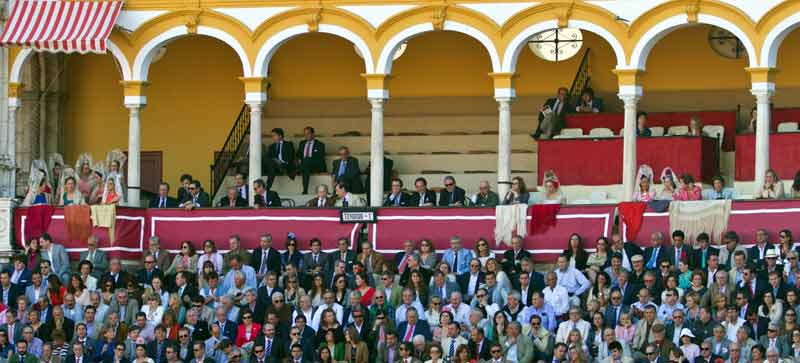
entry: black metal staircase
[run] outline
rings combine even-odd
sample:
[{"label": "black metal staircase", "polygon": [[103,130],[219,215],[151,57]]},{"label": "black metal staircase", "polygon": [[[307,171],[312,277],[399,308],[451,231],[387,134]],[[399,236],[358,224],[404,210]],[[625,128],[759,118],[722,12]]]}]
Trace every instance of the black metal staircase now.
[{"label": "black metal staircase", "polygon": [[569,90],[569,99],[572,105],[578,104],[582,91],[591,85],[591,78],[590,55],[591,48],[587,48],[582,58],[571,86]]},{"label": "black metal staircase", "polygon": [[231,171],[235,169],[241,159],[247,154],[246,145],[249,145],[248,139],[250,126],[250,108],[245,104],[240,111],[221,149],[215,153],[214,161],[210,168],[210,175],[211,179],[210,184],[210,193],[215,195],[224,181]]}]

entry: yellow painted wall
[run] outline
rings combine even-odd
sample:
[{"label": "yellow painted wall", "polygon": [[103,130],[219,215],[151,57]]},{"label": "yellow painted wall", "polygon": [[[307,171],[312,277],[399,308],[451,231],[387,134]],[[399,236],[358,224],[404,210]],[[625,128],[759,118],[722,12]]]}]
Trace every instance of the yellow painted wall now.
[{"label": "yellow painted wall", "polygon": [[717,54],[710,46],[708,42],[709,26],[695,26],[677,30],[669,34],[656,44],[651,52],[646,65],[646,71],[643,78],[643,86],[645,94],[649,92],[701,90],[707,91],[720,90],[746,90],[750,88],[750,79],[748,74],[745,70],[749,63],[746,57],[739,59],[728,59]]},{"label": "yellow painted wall", "polygon": [[[237,77],[242,76],[241,63],[233,50],[223,43],[205,36],[178,39],[168,45],[166,55],[151,67],[148,94],[148,104],[142,113],[142,151],[163,151],[163,177],[175,186],[181,173],[189,173],[206,185],[209,181],[209,167],[212,162],[213,152],[221,147],[243,103],[243,86]],[[72,163],[80,152],[90,152],[96,157],[101,157],[112,148],[127,149],[128,112],[122,107],[122,89],[118,82],[120,77],[109,56],[72,56],[69,60],[67,73],[69,77],[65,124],[66,158]]]}]

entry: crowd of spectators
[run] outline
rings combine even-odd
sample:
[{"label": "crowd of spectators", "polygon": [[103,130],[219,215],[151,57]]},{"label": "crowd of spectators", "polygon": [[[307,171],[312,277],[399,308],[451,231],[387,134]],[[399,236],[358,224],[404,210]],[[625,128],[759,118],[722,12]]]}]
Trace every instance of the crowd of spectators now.
[{"label": "crowd of spectators", "polygon": [[753,247],[745,248],[734,231],[726,233],[721,244],[711,246],[708,235],[700,234],[691,244],[679,229],[668,237],[655,232],[646,243],[624,242],[618,233],[598,238],[591,254],[578,234],[572,234],[553,269],[540,274],[520,238],[512,238],[510,249],[496,256],[485,239],[476,241],[473,249],[464,248],[459,237],[453,237],[446,249],[435,250],[432,240],[404,241],[403,250],[389,258],[373,250],[370,242],[362,242],[354,251],[348,238],[339,239],[335,252],[322,252],[322,241],[314,239],[302,247],[292,234],[287,236],[285,253],[274,249],[272,235],[261,235],[257,249],[247,251],[235,234],[224,243],[227,253],[220,253],[214,240],[204,241],[197,252],[192,241],[183,241],[176,255],[162,248],[158,237],[153,237],[143,254],[141,268],[125,269],[121,262],[97,248],[97,239],[90,236],[79,260],[70,261],[65,249],[46,234],[28,241],[24,253],[14,257],[11,268],[0,273],[0,355],[12,362],[103,362],[170,363],[211,362],[296,363],[311,362],[396,363],[441,362],[588,363],[759,363],[800,358],[800,273],[797,248],[790,230],[779,231],[779,242],[772,244],[766,230],[758,230]]}]

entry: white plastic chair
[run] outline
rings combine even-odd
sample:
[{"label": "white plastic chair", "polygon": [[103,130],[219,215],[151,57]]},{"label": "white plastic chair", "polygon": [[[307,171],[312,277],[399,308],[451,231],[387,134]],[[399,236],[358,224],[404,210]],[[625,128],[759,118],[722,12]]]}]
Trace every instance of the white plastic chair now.
[{"label": "white plastic chair", "polygon": [[721,139],[724,137],[724,130],[725,132],[724,126],[718,125],[705,125],[707,126],[703,126],[703,132],[709,136]]},{"label": "white plastic chair", "polygon": [[591,128],[589,135],[595,137],[613,137],[614,135],[612,130],[608,128],[593,128],[592,130]]},{"label": "white plastic chair", "polygon": [[664,131],[665,131],[664,127],[660,126],[653,126],[655,127],[650,127],[651,135],[651,136],[655,137],[660,136],[664,136]]},{"label": "white plastic chair", "polygon": [[583,135],[583,130],[579,128],[566,128],[561,130],[560,135],[562,135],[566,137],[582,137]]},{"label": "white plastic chair", "polygon": [[595,191],[590,194],[590,199],[593,205],[594,204],[603,204],[608,199],[608,195],[607,192],[603,191]]},{"label": "white plastic chair", "polygon": [[799,130],[799,126],[798,122],[783,122],[779,124],[777,128],[777,132],[781,133],[788,132],[796,132]]},{"label": "white plastic chair", "polygon": [[688,126],[683,125],[685,126],[675,126],[669,127],[668,131],[668,135],[673,136],[680,136],[687,135],[689,131],[689,130]]}]

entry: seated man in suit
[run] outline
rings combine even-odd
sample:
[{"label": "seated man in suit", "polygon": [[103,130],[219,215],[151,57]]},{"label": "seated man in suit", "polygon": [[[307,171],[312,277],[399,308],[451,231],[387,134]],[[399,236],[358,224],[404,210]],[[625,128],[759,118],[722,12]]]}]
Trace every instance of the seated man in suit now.
[{"label": "seated man in suit", "polygon": [[206,192],[202,190],[201,185],[199,181],[193,180],[189,185],[188,189],[188,193],[182,202],[181,201],[180,207],[190,210],[197,208],[206,208],[211,207],[211,200],[209,196]]},{"label": "seated man in suit", "polygon": [[168,183],[164,182],[160,182],[159,187],[158,196],[151,200],[150,203],[149,208],[178,208],[178,202],[173,198],[169,197],[169,191],[170,187]]},{"label": "seated man in suit", "polygon": [[338,150],[339,159],[333,161],[331,174],[332,180],[332,184],[343,183],[354,193],[359,194],[363,193],[363,187],[361,179],[361,171],[359,167],[358,159],[351,156],[348,148],[342,145]]},{"label": "seated man in suit", "polygon": [[262,167],[267,176],[267,189],[271,189],[276,175],[287,175],[290,179],[294,180],[295,174],[295,166],[294,155],[295,157],[294,145],[292,142],[284,140],[284,130],[281,128],[274,128],[271,130],[273,143],[269,145],[267,149],[266,158],[262,157]]},{"label": "seated man in suit", "polygon": [[281,201],[278,193],[267,189],[263,180],[262,179],[258,179],[253,182],[255,194],[254,201],[255,208],[281,207]]},{"label": "seated man in suit", "polygon": [[306,203],[306,207],[311,208],[321,208],[332,207],[336,201],[334,197],[330,196],[328,186],[323,184],[316,187],[316,197],[311,199]]},{"label": "seated man in suit", "polygon": [[391,183],[391,192],[387,196],[385,200],[383,205],[386,207],[404,207],[409,206],[411,201],[411,197],[407,194],[402,191],[403,184],[402,180],[398,179],[393,179]]},{"label": "seated man in suit", "polygon": [[448,175],[444,179],[444,184],[445,188],[440,192],[439,199],[439,206],[464,206],[465,200],[465,190],[457,186],[456,187],[456,182],[453,176]]},{"label": "seated man in suit", "polygon": [[559,134],[564,125],[564,118],[571,110],[568,98],[568,89],[564,87],[560,87],[557,92],[557,97],[547,99],[545,103],[541,108],[538,117],[538,125],[536,131],[530,135],[535,139],[543,138],[548,139],[555,135]]},{"label": "seated man in suit", "polygon": [[420,177],[416,179],[414,184],[416,192],[412,194],[411,199],[410,206],[419,207],[431,207],[436,205],[436,193],[432,191],[427,188],[427,182],[424,177]]},{"label": "seated man in suit", "polygon": [[308,187],[311,173],[315,173],[326,172],[325,157],[325,145],[320,141],[315,139],[315,131],[313,127],[308,126],[304,128],[304,140],[299,143],[297,153],[297,157],[302,177],[302,182],[303,186],[302,191],[303,194],[308,194]]},{"label": "seated man in suit", "polygon": [[581,97],[579,103],[576,107],[576,112],[581,113],[596,113],[603,112],[604,109],[602,99],[596,98],[592,89],[588,87],[582,91]]},{"label": "seated man in suit", "polygon": [[352,194],[346,184],[342,183],[338,183],[335,187],[336,201],[334,205],[336,207],[342,208],[355,207],[361,207],[365,206],[363,199]]},{"label": "seated man in suit", "polygon": [[221,198],[216,207],[223,208],[233,208],[248,207],[248,201],[242,198],[239,193],[239,189],[234,186],[227,188],[227,193],[225,197]]},{"label": "seated man in suit", "polygon": [[98,278],[104,274],[108,268],[109,262],[105,251],[98,249],[98,238],[92,234],[87,240],[87,251],[81,252],[80,257],[80,261],[88,261],[92,263],[92,271],[91,275]]}]

